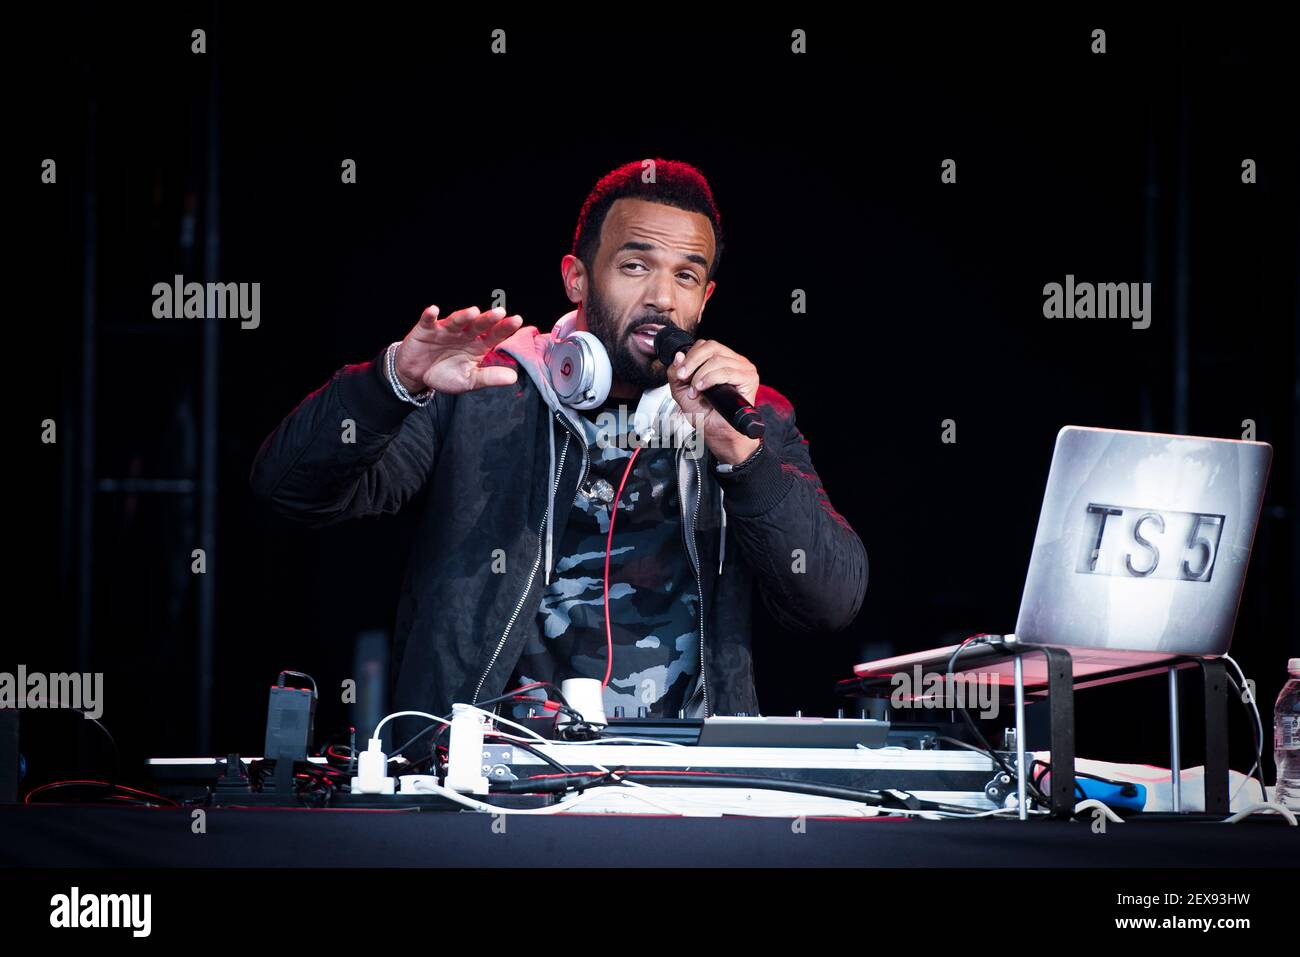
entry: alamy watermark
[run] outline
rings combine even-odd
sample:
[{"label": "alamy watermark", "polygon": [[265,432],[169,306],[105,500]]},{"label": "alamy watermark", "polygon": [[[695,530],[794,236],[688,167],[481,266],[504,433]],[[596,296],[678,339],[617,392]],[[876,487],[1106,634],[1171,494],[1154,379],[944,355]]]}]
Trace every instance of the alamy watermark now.
[{"label": "alamy watermark", "polygon": [[56,673],[28,672],[24,665],[19,665],[16,673],[0,672],[0,709],[68,709],[81,710],[87,719],[98,719],[103,714],[103,673]]},{"label": "alamy watermark", "polygon": [[980,718],[996,718],[999,712],[998,675],[980,672],[965,672],[957,674],[933,672],[925,675],[917,664],[910,672],[897,672],[891,678],[892,691],[890,698],[890,705],[897,709],[919,708],[937,710],[978,709]]},{"label": "alamy watermark", "polygon": [[67,929],[88,928],[130,928],[134,937],[148,937],[151,932],[151,893],[96,894],[82,892],[78,886],[72,886],[67,894],[56,894],[50,898],[51,911],[49,919],[50,927]]},{"label": "alamy watermark", "polygon": [[225,283],[211,282],[205,283],[185,282],[183,275],[177,274],[171,283],[159,282],[153,285],[153,316],[160,319],[183,318],[239,318],[241,329],[256,329],[260,324],[260,282]]},{"label": "alamy watermark", "polygon": [[682,447],[687,458],[696,459],[703,454],[704,446],[702,432],[697,423],[704,415],[677,410],[670,415],[659,416],[653,421],[629,411],[628,405],[619,405],[617,413],[605,410],[596,417],[595,424],[597,431],[596,444],[598,448],[671,448]]},{"label": "alamy watermark", "polygon": [[1151,283],[1107,283],[1075,282],[1074,274],[1066,274],[1065,283],[1048,282],[1043,288],[1043,314],[1045,318],[1095,318],[1100,319],[1113,318],[1130,319],[1133,329],[1147,329],[1151,323]]}]

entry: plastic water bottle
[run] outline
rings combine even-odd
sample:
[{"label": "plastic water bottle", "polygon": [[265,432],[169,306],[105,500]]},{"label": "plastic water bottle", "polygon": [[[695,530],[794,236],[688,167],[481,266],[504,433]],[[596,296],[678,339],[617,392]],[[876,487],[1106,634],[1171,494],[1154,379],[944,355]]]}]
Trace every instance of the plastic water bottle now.
[{"label": "plastic water bottle", "polygon": [[1274,716],[1275,746],[1274,756],[1277,769],[1277,779],[1274,801],[1291,809],[1300,810],[1300,658],[1290,658],[1288,664],[1289,679],[1282,689],[1276,703]]}]

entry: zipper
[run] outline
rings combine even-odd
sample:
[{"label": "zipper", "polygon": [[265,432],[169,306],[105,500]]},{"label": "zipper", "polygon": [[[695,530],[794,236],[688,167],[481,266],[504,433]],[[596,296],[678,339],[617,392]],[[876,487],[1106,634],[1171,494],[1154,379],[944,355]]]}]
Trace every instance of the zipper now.
[{"label": "zipper", "polygon": [[[542,539],[550,509],[549,504],[544,512],[538,531],[539,538],[536,557],[523,591],[518,600],[487,666],[477,683],[471,703],[477,702],[486,679],[495,665],[503,649],[504,645],[530,591],[541,563],[543,550],[543,543]],[[551,497],[557,492],[563,471],[563,467],[571,437],[576,434],[570,425],[562,420],[566,430],[566,436],[559,460]],[[583,477],[579,484],[584,481],[590,464],[585,442],[579,436],[584,452],[584,468]]]},{"label": "zipper", "polygon": [[[688,708],[698,695],[703,695],[704,715],[707,719],[709,712],[704,657],[704,603],[698,556],[695,545],[695,536],[700,500],[702,496],[702,480],[698,459],[692,459],[697,481],[697,489],[694,507],[689,523],[689,532],[687,522],[685,498],[679,494],[679,501],[688,556],[691,560],[697,586],[699,621],[699,643],[700,689],[686,704]],[[680,465],[681,453],[679,453],[678,464]]]}]

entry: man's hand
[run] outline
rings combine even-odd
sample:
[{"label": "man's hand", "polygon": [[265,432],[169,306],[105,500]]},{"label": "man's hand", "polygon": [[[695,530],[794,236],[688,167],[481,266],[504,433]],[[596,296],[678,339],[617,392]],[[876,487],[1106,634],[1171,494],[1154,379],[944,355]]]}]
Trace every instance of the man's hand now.
[{"label": "man's hand", "polygon": [[744,461],[760,446],[761,440],[748,438],[735,430],[728,421],[709,404],[701,394],[708,387],[719,384],[731,384],[752,405],[756,400],[759,378],[757,370],[753,363],[716,341],[698,339],[685,354],[678,352],[668,371],[668,379],[673,396],[679,407],[691,417],[710,451],[719,461],[733,465]]},{"label": "man's hand", "polygon": [[504,307],[482,312],[475,306],[459,310],[440,320],[438,306],[432,305],[423,312],[418,323],[407,335],[398,349],[395,364],[397,378],[410,393],[419,393],[428,388],[448,395],[459,394],[490,386],[508,385],[518,381],[516,370],[501,366],[482,366],[482,360],[487,353],[521,328],[523,319],[518,314],[506,318]]}]

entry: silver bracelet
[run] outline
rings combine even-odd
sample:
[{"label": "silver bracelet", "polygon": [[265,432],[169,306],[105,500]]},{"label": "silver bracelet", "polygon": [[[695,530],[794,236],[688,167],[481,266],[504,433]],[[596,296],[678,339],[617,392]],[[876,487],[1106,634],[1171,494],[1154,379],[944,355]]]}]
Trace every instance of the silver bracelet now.
[{"label": "silver bracelet", "polygon": [[765,443],[761,443],[751,455],[741,462],[736,464],[718,463],[715,467],[717,472],[721,474],[737,474],[747,470],[763,451],[765,447]]},{"label": "silver bracelet", "polygon": [[401,400],[421,407],[428,404],[434,394],[433,389],[427,389],[416,395],[411,395],[396,376],[396,356],[401,340],[391,343],[386,352],[386,369],[389,382],[396,396]]}]

